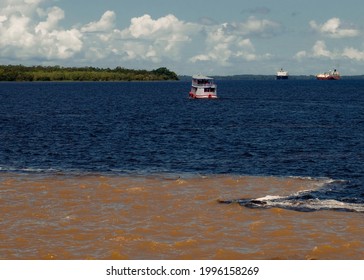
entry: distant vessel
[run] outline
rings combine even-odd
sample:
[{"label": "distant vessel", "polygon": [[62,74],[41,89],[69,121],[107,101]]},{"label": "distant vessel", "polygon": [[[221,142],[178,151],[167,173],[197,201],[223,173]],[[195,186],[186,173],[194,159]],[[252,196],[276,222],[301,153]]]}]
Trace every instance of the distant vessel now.
[{"label": "distant vessel", "polygon": [[337,80],[341,79],[340,73],[335,69],[334,70],[323,73],[317,74],[316,77],[318,80]]},{"label": "distant vessel", "polygon": [[288,72],[283,70],[283,68],[281,68],[276,74],[276,79],[279,80],[284,79],[288,79]]},{"label": "distant vessel", "polygon": [[211,98],[209,99],[217,98],[217,86],[214,82],[213,78],[201,75],[194,75],[192,78],[192,85],[191,90],[189,93],[189,97],[194,99]]}]

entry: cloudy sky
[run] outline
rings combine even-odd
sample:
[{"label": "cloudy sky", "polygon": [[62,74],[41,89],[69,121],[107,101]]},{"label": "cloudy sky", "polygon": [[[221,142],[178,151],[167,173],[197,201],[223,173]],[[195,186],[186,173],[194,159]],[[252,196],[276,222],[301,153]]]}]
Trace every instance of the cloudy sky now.
[{"label": "cloudy sky", "polygon": [[364,2],[360,0],[307,0],[303,1],[285,0],[136,0],[0,0],[0,64],[83,66],[110,67],[122,66],[126,68],[151,69],[166,67],[180,74],[189,74],[202,73],[208,75],[253,74],[274,74],[281,66],[294,75],[305,74],[314,74],[337,67],[344,75],[355,75],[364,74]]}]

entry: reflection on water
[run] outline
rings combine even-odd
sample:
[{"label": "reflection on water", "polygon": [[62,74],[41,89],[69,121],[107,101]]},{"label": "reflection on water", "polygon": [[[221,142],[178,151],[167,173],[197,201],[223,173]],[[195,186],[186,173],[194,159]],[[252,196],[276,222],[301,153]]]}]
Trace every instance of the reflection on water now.
[{"label": "reflection on water", "polygon": [[291,177],[207,176],[176,175],[124,176],[102,175],[62,175],[20,174],[2,173],[0,179],[0,259],[7,259],[363,259],[364,239],[362,234],[364,226],[362,213],[326,210],[311,212],[301,212],[272,207],[266,209],[241,207],[238,203],[222,204],[217,202],[234,199],[247,198],[287,197],[310,190],[316,192],[333,182],[328,179],[297,178]]}]

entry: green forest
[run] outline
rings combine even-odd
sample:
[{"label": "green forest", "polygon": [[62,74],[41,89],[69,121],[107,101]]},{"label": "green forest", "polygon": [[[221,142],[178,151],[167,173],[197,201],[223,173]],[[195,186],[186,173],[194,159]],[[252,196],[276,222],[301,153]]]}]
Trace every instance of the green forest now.
[{"label": "green forest", "polygon": [[164,67],[159,68],[151,71],[143,70],[136,70],[117,67],[113,69],[108,68],[86,67],[72,67],[50,66],[35,66],[11,65],[0,65],[0,81],[153,81],[174,80],[178,80],[178,76],[175,73]]}]

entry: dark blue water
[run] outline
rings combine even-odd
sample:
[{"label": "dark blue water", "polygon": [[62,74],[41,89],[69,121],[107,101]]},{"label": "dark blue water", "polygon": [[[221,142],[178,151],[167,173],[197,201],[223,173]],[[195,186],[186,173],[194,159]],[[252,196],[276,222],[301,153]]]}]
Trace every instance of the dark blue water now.
[{"label": "dark blue water", "polygon": [[336,183],[320,194],[357,203],[364,203],[364,80],[318,81],[290,81],[217,81],[219,100],[191,100],[187,98],[190,86],[190,82],[70,83],[0,83],[0,172],[78,172],[129,174],[177,173],[208,174],[239,174],[244,175],[324,177],[335,179]]}]

